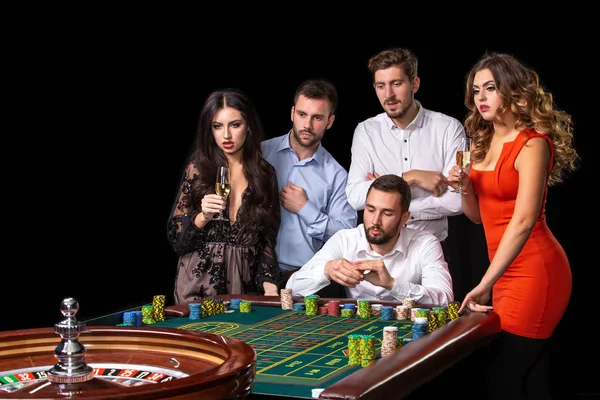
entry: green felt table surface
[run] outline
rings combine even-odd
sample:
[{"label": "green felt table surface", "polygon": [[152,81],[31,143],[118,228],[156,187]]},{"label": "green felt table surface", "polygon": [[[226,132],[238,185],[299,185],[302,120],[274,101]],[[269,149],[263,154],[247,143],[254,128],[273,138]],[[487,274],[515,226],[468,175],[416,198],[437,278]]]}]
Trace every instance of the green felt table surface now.
[{"label": "green felt table surface", "polygon": [[348,334],[373,335],[376,339],[377,358],[380,358],[381,340],[383,336],[383,328],[387,326],[397,326],[399,333],[399,341],[402,342],[402,337],[411,335],[412,322],[408,320],[390,320],[386,321],[374,316],[364,320],[357,316],[349,317],[341,317],[325,315],[306,316],[305,311],[290,311],[275,307],[253,306],[251,312],[245,313],[236,310],[230,313],[224,313],[193,320],[188,317],[168,317],[165,321],[157,322],[154,326],[205,331],[242,340],[251,346],[257,353],[256,380],[251,393],[311,398],[313,388],[324,388],[363,367],[348,364]]}]

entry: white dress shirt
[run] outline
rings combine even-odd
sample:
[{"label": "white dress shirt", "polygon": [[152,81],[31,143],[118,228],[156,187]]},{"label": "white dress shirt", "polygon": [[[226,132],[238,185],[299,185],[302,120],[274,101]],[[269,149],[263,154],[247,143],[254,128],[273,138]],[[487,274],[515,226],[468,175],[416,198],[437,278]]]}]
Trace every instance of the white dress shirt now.
[{"label": "white dress shirt", "polygon": [[[367,173],[394,174],[401,176],[406,172],[412,170],[438,171],[446,176],[448,172],[456,163],[456,151],[466,148],[466,136],[463,125],[456,119],[441,113],[424,109],[419,102],[414,100],[419,107],[419,112],[413,121],[404,129],[398,128],[387,114],[383,113],[359,123],[355,130],[351,150],[352,154],[346,190],[348,201],[356,210],[364,209],[368,189],[373,181],[365,178]],[[410,206],[411,217],[407,226],[411,228],[428,231],[433,234],[441,241],[447,238],[448,231],[447,216],[462,214],[461,196],[448,190],[439,197],[433,197],[432,193],[415,185],[411,185],[412,200]]]},{"label": "white dress shirt", "polygon": [[324,272],[325,264],[330,261],[343,258],[351,262],[361,260],[382,260],[390,274],[396,281],[391,291],[374,285],[364,280],[354,288],[345,287],[349,298],[396,301],[410,298],[421,304],[447,306],[453,299],[452,280],[440,243],[434,235],[423,231],[402,227],[400,236],[394,247],[388,254],[380,255],[372,250],[366,238],[363,223],[357,227],[336,232],[324,245],[302,268],[294,273],[285,286],[292,289],[293,295],[306,296],[315,293],[330,284]]}]

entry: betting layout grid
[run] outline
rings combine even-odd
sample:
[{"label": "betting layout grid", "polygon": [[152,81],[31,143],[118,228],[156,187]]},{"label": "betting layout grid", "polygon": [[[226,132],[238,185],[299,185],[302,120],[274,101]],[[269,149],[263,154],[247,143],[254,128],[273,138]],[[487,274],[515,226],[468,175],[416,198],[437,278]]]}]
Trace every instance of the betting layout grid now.
[{"label": "betting layout grid", "polygon": [[[366,366],[378,359],[378,354],[385,356],[413,340],[436,329],[450,320],[458,318],[457,312],[460,305],[456,302],[445,308],[438,307],[431,310],[418,308],[408,299],[396,310],[391,307],[373,304],[366,300],[357,300],[358,310],[352,310],[353,304],[340,305],[340,301],[330,301],[324,306],[318,307],[319,295],[305,296],[303,303],[292,303],[290,290],[283,289],[281,293],[281,308],[293,312],[270,318],[242,329],[238,324],[227,322],[208,322],[183,324],[177,328],[205,331],[237,338],[252,346],[257,353],[257,373],[262,381],[274,376],[276,384],[281,377],[286,377],[291,384],[309,384],[310,380],[323,381],[353,366]],[[237,310],[241,313],[252,312],[251,302],[235,299],[228,302],[216,297],[199,302],[200,311],[191,311],[199,306],[190,304],[190,319],[198,319],[217,314]],[[229,310],[219,305],[229,303]]]},{"label": "betting layout grid", "polygon": [[[177,326],[178,328],[203,331],[232,337],[243,341],[252,347],[257,353],[256,373],[260,381],[267,382],[281,383],[280,379],[285,376],[287,384],[298,384],[311,385],[317,382],[324,382],[336,376],[343,370],[355,370],[348,360],[348,334],[375,335],[383,330],[382,322],[374,318],[369,321],[356,318],[348,319],[332,318],[327,315],[308,316],[302,311],[292,311],[246,326],[229,322],[212,322],[207,319],[201,322],[191,322]],[[405,321],[392,321],[402,334],[408,335],[412,324]]]}]

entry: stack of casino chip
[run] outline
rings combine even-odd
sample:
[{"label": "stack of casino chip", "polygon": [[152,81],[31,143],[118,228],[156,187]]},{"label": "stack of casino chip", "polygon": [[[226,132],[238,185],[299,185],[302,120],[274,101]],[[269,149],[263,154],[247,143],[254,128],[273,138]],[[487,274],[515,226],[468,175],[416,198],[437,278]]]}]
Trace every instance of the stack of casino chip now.
[{"label": "stack of casino chip", "polygon": [[219,314],[220,312],[218,304],[216,300],[212,298],[205,298],[202,304],[202,315],[203,317],[207,317]]},{"label": "stack of casino chip", "polygon": [[361,335],[360,340],[361,367],[366,367],[376,361],[375,341],[375,337],[372,335]]},{"label": "stack of casino chip", "polygon": [[412,340],[416,340],[427,334],[427,330],[428,318],[426,317],[416,317],[415,320],[414,324],[413,324],[411,329],[412,333]]},{"label": "stack of casino chip", "polygon": [[216,299],[216,308],[217,314],[220,314],[225,313],[226,309],[226,306],[222,299]]},{"label": "stack of casino chip", "polygon": [[225,312],[225,306],[223,300],[219,298],[205,298],[201,303],[201,311],[202,309],[201,317],[203,318],[221,314]]},{"label": "stack of casino chip", "polygon": [[341,312],[341,317],[352,317],[354,315],[354,311],[349,309],[342,309]]},{"label": "stack of casino chip", "polygon": [[414,323],[417,317],[422,317],[427,318],[429,314],[430,310],[426,308],[424,308],[414,307],[410,309],[411,319]]},{"label": "stack of casino chip", "polygon": [[416,301],[411,299],[405,299],[402,301],[402,305],[404,305],[410,308],[416,307]]},{"label": "stack of casino chip", "polygon": [[371,309],[370,307],[371,315],[377,317],[381,315],[382,304],[371,304]]},{"label": "stack of casino chip", "polygon": [[356,334],[349,334],[348,337],[348,365],[361,365],[360,339],[360,335]]},{"label": "stack of casino chip", "polygon": [[391,306],[382,306],[381,309],[380,313],[381,317],[381,320],[391,320],[394,318],[393,311],[393,307]]},{"label": "stack of casino chip", "polygon": [[383,328],[383,335],[381,351],[381,356],[384,357],[389,355],[393,353],[398,347],[398,327],[394,326],[388,326]]},{"label": "stack of casino chip", "polygon": [[355,309],[353,308],[349,308],[343,307],[340,312],[342,317],[352,317],[355,313]]},{"label": "stack of casino chip", "polygon": [[428,318],[430,314],[430,310],[426,308],[417,308],[416,311],[415,316],[415,320],[416,322],[416,318],[423,318],[428,319]]},{"label": "stack of casino chip", "polygon": [[201,304],[199,303],[191,303],[188,305],[189,311],[189,319],[194,320],[198,320],[202,318],[202,313]]},{"label": "stack of casino chip", "polygon": [[447,310],[443,307],[434,307],[433,306],[432,311],[437,314],[438,326],[440,327],[446,324],[448,320],[448,314]]},{"label": "stack of casino chip", "polygon": [[358,304],[358,308],[357,315],[358,313],[361,319],[366,319],[370,318],[371,314],[370,300],[359,300],[357,302]]},{"label": "stack of casino chip", "polygon": [[404,320],[409,319],[409,307],[405,305],[397,305],[396,308],[396,319],[399,320]]},{"label": "stack of casino chip", "polygon": [[419,309],[419,308],[414,307],[409,309],[410,316],[410,320],[414,322],[416,317],[416,314]]},{"label": "stack of casino chip", "polygon": [[293,301],[292,290],[290,289],[281,289],[280,294],[281,306],[283,310],[293,310]]},{"label": "stack of casino chip", "polygon": [[327,306],[328,314],[331,316],[340,316],[340,301],[336,300],[332,300],[328,302]]},{"label": "stack of casino chip", "polygon": [[343,305],[343,309],[347,309],[352,311],[352,314],[353,316],[356,312],[356,305],[352,303],[346,303]]},{"label": "stack of casino chip", "polygon": [[324,305],[326,306],[319,306],[318,309],[318,314],[323,315],[328,315],[328,306]]},{"label": "stack of casino chip", "polygon": [[135,326],[142,326],[143,324],[143,318],[142,311],[133,311],[135,315]]},{"label": "stack of casino chip", "polygon": [[438,318],[438,313],[432,311],[428,313],[427,327],[426,329],[428,333],[430,333],[437,329],[439,327]]},{"label": "stack of casino chip", "polygon": [[127,311],[123,313],[123,321],[122,326],[136,326],[136,316],[134,312],[132,311]]},{"label": "stack of casino chip", "polygon": [[317,295],[313,294],[314,295],[309,295],[304,298],[305,309],[306,315],[312,316],[317,315],[318,311],[318,301],[320,297],[321,296]]},{"label": "stack of casino chip", "polygon": [[239,305],[242,300],[238,298],[235,298],[230,300],[229,308],[235,310],[239,310]]},{"label": "stack of casino chip", "polygon": [[165,319],[165,307],[166,299],[165,295],[154,295],[152,304],[153,310],[153,317],[155,321],[164,321]]},{"label": "stack of casino chip", "polygon": [[145,305],[143,306],[142,307],[142,320],[143,324],[155,324],[156,322],[153,315],[153,306],[151,305]]},{"label": "stack of casino chip", "polygon": [[455,301],[448,303],[448,316],[450,321],[452,321],[458,318],[459,317],[458,312],[460,308],[460,302],[456,301]]},{"label": "stack of casino chip", "polygon": [[411,308],[416,306],[416,301],[412,299],[406,298],[402,300],[402,305],[406,305],[407,307]]},{"label": "stack of casino chip", "polygon": [[216,314],[220,314],[225,313],[226,309],[226,306],[224,300],[221,298],[214,298],[215,304],[215,308]]},{"label": "stack of casino chip", "polygon": [[298,302],[293,304],[293,311],[304,311],[305,309],[305,304],[303,301],[302,303]]},{"label": "stack of casino chip", "polygon": [[239,305],[241,314],[242,313],[248,313],[252,311],[251,302],[247,301],[241,301]]},{"label": "stack of casino chip", "polygon": [[413,308],[416,308],[416,301],[411,299],[405,299],[402,301],[402,305],[406,306],[408,309],[408,314],[412,322],[413,321],[414,323],[414,319]]}]

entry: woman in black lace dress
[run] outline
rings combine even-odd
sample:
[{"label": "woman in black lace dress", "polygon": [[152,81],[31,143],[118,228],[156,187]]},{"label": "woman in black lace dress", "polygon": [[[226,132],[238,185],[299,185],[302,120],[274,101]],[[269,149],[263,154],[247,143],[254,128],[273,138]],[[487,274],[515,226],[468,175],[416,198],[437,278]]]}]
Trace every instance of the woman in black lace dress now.
[{"label": "woman in black lace dress", "polygon": [[[280,211],[276,175],[272,166],[262,158],[260,142],[263,137],[262,127],[254,107],[248,98],[236,88],[212,92],[207,99],[200,114],[195,148],[184,172],[181,186],[168,223],[168,238],[179,258],[174,294],[176,303],[183,303],[221,294],[239,294],[250,293],[270,295],[278,295],[277,289],[282,279],[275,252],[275,243],[280,221]],[[231,189],[227,202],[215,192],[217,166],[229,166]],[[230,221],[217,221],[212,218],[222,210]]]}]

